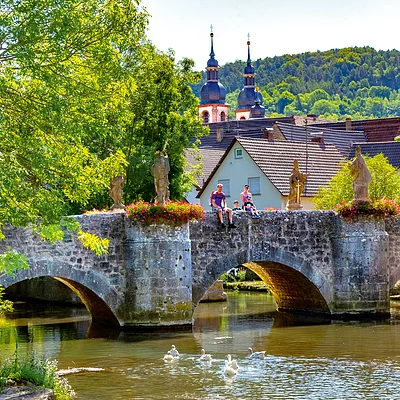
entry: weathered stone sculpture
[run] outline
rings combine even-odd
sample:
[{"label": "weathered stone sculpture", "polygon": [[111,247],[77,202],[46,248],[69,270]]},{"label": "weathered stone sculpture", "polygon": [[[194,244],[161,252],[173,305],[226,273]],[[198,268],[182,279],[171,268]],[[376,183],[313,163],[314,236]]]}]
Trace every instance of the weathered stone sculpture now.
[{"label": "weathered stone sculpture", "polygon": [[304,190],[306,180],[309,175],[301,172],[298,165],[298,160],[294,159],[294,164],[290,178],[289,182],[290,184],[290,189],[289,193],[288,200],[286,207],[287,210],[298,210],[303,208],[300,202],[300,197]]},{"label": "weathered stone sculpture", "polygon": [[154,178],[154,181],[156,193],[156,203],[163,205],[165,201],[169,200],[169,182],[168,175],[170,171],[170,168],[168,156],[162,152],[156,152],[156,155],[154,163],[151,168],[151,173]]},{"label": "weathered stone sculpture", "polygon": [[111,185],[109,193],[114,202],[113,207],[112,205],[111,210],[121,210],[125,209],[125,207],[122,203],[123,191],[124,180],[123,176],[116,176],[118,177],[114,177],[111,181]]},{"label": "weathered stone sculpture", "polygon": [[372,179],[370,172],[366,164],[364,159],[361,154],[360,146],[356,146],[356,157],[350,166],[350,175],[351,173],[353,183],[352,183],[354,195],[354,201],[358,202],[369,201],[368,187]]}]

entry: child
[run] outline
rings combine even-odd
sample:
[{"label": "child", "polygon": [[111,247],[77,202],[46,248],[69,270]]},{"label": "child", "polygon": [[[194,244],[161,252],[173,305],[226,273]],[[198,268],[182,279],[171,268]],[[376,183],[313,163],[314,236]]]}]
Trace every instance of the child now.
[{"label": "child", "polygon": [[241,209],[243,208],[239,207],[239,203],[238,200],[235,200],[233,204],[233,209],[231,210],[236,211],[243,210]]},{"label": "child", "polygon": [[251,217],[254,218],[260,218],[259,214],[258,214],[255,206],[253,202],[252,201],[252,196],[250,195],[248,195],[246,200],[244,203],[244,210],[251,213]]}]

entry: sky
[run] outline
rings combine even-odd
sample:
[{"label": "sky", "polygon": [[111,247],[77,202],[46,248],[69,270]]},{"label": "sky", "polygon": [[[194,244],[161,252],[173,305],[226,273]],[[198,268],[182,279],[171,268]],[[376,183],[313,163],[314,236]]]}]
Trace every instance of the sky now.
[{"label": "sky", "polygon": [[171,48],[175,51],[177,61],[187,56],[195,61],[197,70],[205,69],[210,51],[210,25],[213,25],[215,57],[220,66],[228,62],[247,59],[247,35],[250,34],[252,60],[268,57],[345,47],[356,46],[370,46],[377,50],[400,49],[399,21],[400,9],[400,1],[396,0],[265,0],[252,1],[245,0],[142,0],[142,4],[151,15],[148,33],[148,37],[159,50],[166,51]]}]

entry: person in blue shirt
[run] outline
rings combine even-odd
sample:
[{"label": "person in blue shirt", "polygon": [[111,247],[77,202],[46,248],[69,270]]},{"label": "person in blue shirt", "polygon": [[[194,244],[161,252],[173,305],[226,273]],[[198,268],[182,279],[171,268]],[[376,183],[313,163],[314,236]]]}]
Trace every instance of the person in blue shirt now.
[{"label": "person in blue shirt", "polygon": [[248,195],[246,200],[244,203],[244,210],[250,213],[252,218],[260,218],[260,217],[257,211],[256,207],[252,201],[252,196],[250,195]]},{"label": "person in blue shirt", "polygon": [[223,221],[223,212],[228,216],[229,222],[228,229],[235,228],[237,227],[233,224],[232,215],[232,209],[226,207],[226,196],[222,190],[223,186],[220,182],[217,186],[217,191],[213,192],[212,197],[212,210],[218,213],[218,218],[220,222],[220,227],[222,228],[226,227]]}]

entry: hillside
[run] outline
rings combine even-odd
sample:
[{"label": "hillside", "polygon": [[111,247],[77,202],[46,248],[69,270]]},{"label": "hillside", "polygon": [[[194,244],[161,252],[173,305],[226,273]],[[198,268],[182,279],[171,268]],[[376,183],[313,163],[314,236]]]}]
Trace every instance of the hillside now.
[{"label": "hillside", "polygon": [[[377,51],[369,47],[354,47],[352,48],[335,49],[323,52],[311,52],[260,59],[253,62],[256,73],[256,83],[262,93],[267,116],[315,114],[325,118],[342,120],[349,115],[354,119],[400,116],[400,50]],[[236,107],[236,97],[243,85],[242,73],[246,62],[236,61],[222,66],[219,73],[220,81],[227,90],[227,101],[231,106],[231,113]],[[202,84],[205,80],[205,72],[201,83],[193,88],[194,92],[198,94]]]}]

